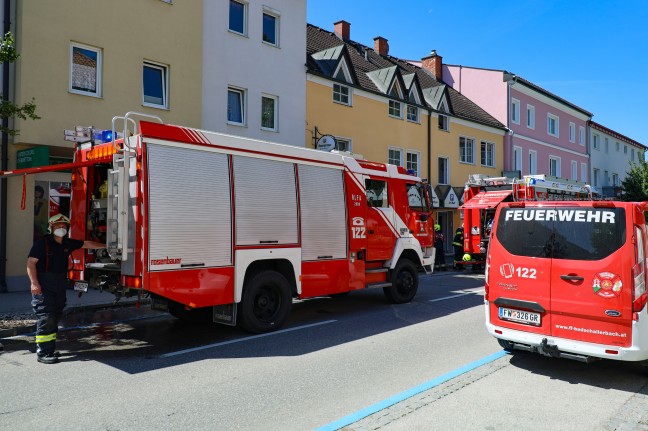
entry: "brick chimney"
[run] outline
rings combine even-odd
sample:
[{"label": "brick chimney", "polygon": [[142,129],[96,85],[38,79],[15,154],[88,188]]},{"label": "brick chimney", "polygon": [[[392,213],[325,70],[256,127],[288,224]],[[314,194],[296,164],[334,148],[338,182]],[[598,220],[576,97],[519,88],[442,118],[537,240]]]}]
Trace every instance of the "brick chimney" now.
[{"label": "brick chimney", "polygon": [[334,23],[334,33],[339,37],[344,40],[349,40],[350,38],[350,23],[346,21],[342,20],[339,21]]},{"label": "brick chimney", "polygon": [[380,55],[384,56],[388,55],[389,49],[388,40],[380,36],[378,36],[374,38],[374,50],[380,54]]},{"label": "brick chimney", "polygon": [[421,59],[421,64],[423,68],[431,72],[437,81],[442,81],[442,57],[436,54],[436,50],[432,50],[429,56],[425,57]]}]

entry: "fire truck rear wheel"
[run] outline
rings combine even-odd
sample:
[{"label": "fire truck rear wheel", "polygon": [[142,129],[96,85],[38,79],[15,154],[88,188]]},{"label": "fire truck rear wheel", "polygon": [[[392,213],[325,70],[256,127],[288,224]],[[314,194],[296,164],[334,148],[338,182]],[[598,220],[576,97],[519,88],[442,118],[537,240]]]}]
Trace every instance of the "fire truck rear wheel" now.
[{"label": "fire truck rear wheel", "polygon": [[409,302],[413,299],[417,292],[419,281],[417,267],[409,260],[405,259],[398,262],[392,273],[391,281],[392,285],[388,287],[384,287],[383,290],[386,297],[389,301],[396,304]]},{"label": "fire truck rear wheel", "polygon": [[262,333],[269,332],[279,329],[284,323],[290,312],[292,305],[292,296],[290,284],[284,276],[278,272],[267,270],[254,275],[244,286],[241,301],[238,305],[238,323],[243,329],[253,333]]}]

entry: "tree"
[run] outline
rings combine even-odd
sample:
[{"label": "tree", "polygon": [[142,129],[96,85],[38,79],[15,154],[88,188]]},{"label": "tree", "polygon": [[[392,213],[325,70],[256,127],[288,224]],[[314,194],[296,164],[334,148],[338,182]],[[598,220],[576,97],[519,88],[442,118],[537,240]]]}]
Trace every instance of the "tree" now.
[{"label": "tree", "polygon": [[[34,99],[20,106],[9,100],[7,95],[2,95],[0,102],[0,118],[5,119],[17,117],[24,120],[29,119],[36,120],[41,118],[35,113],[36,109],[36,105]],[[8,32],[0,42],[0,62],[7,62],[11,63],[16,61],[20,55],[15,48],[15,42],[12,33]],[[0,124],[0,132],[4,132],[12,136],[16,135],[18,131]]]},{"label": "tree", "polygon": [[621,199],[625,201],[648,201],[648,163],[645,159],[641,160],[637,163],[631,162],[630,169],[626,177],[622,182],[622,194]]}]

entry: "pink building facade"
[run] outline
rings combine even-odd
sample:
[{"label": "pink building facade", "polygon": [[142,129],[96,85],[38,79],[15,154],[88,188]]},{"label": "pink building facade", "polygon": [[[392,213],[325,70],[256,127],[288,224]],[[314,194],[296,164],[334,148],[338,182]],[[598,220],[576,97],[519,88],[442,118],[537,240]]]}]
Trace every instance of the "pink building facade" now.
[{"label": "pink building facade", "polygon": [[505,137],[504,152],[504,171],[519,171],[520,175],[541,174],[585,182],[589,182],[589,157],[587,149],[587,123],[593,117],[591,113],[507,71],[451,65],[443,65],[443,81],[473,101],[490,114],[508,127],[510,133]]}]

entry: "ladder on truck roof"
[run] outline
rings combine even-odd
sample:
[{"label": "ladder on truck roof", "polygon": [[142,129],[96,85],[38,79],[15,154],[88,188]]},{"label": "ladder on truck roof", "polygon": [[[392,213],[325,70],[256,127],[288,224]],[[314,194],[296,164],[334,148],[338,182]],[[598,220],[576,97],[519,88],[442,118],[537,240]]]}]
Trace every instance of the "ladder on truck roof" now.
[{"label": "ladder on truck roof", "polygon": [[[542,174],[540,175],[528,175],[519,180],[513,181],[513,196],[514,200],[548,200],[549,193],[560,193],[574,200],[593,200],[600,197],[600,193],[597,188],[581,182],[554,177]],[[537,188],[545,190],[542,192],[538,192]],[[579,198],[579,195],[585,195],[585,198]]]},{"label": "ladder on truck roof", "polygon": [[[136,189],[131,187],[131,183],[136,177],[135,166],[131,163],[133,158],[136,157],[138,138],[129,138],[129,123],[133,126],[132,135],[137,135],[137,122],[131,117],[136,116],[154,119],[163,124],[162,119],[157,116],[131,111],[122,116],[115,116],[112,120],[112,133],[113,137],[112,144],[116,151],[113,157],[113,169],[108,172],[108,190],[109,194],[107,216],[107,230],[106,245],[108,251],[112,258],[120,257],[122,263],[128,259],[128,253],[133,251],[134,247],[129,247],[130,231],[129,215],[135,218],[136,204],[131,202],[131,193],[135,193]],[[116,132],[115,125],[117,120],[123,120],[123,149],[115,143]]]}]

